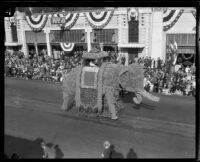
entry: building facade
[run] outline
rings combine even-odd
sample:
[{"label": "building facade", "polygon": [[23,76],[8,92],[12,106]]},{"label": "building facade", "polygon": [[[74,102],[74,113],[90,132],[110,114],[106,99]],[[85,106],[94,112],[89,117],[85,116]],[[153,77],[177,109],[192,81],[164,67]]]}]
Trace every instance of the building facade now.
[{"label": "building facade", "polygon": [[[57,13],[47,14],[28,15],[23,12],[16,11],[15,16],[11,18],[5,17],[5,46],[9,49],[19,50],[20,48],[26,56],[31,52],[39,53],[45,50],[50,57],[56,52],[65,51],[70,51],[74,49],[91,51],[89,50],[94,46],[98,46],[103,50],[107,51],[112,50],[119,52],[126,57],[126,65],[136,57],[143,57],[150,56],[155,59],[159,57],[165,60],[169,42],[177,41],[180,51],[188,53],[195,50],[189,50],[189,47],[193,48],[195,45],[193,41],[196,32],[194,29],[196,26],[196,20],[194,15],[195,9],[189,8],[181,10],[179,9],[169,9],[146,7],[148,8],[121,7],[117,8],[106,8],[101,10],[86,12]],[[188,39],[187,43],[181,42],[179,41],[183,39]],[[183,49],[187,47],[187,51]],[[185,38],[184,34],[188,35]]]}]

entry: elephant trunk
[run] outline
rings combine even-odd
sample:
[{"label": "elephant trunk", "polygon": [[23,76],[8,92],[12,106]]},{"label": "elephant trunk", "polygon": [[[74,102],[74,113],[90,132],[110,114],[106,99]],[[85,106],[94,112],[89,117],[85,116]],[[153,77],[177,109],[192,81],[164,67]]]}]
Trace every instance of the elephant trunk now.
[{"label": "elephant trunk", "polygon": [[160,98],[160,97],[155,96],[151,94],[145,90],[144,89],[140,89],[136,92],[142,95],[144,97],[150,100],[155,102],[159,102]]}]

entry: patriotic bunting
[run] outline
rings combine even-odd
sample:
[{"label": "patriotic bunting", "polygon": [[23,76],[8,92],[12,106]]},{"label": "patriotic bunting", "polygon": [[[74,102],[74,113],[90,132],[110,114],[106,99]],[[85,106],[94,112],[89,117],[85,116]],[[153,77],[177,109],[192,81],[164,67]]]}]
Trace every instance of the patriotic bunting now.
[{"label": "patriotic bunting", "polygon": [[172,27],[173,27],[180,17],[184,11],[185,10],[165,10],[163,13],[163,30],[166,31],[170,29]]},{"label": "patriotic bunting", "polygon": [[74,47],[75,43],[60,43],[60,45],[63,51],[68,52],[72,51]]},{"label": "patriotic bunting", "polygon": [[69,13],[67,14],[53,14],[52,17],[64,18],[64,22],[61,22],[61,28],[65,30],[68,30],[72,28],[76,22],[79,16],[79,13]]},{"label": "patriotic bunting", "polygon": [[40,15],[36,16],[30,15],[29,16],[25,16],[26,21],[30,27],[33,31],[40,31],[44,28],[46,23],[48,19],[48,16],[46,15]]},{"label": "patriotic bunting", "polygon": [[86,18],[86,19],[92,28],[97,29],[101,29],[105,27],[110,21],[114,13],[114,10],[110,11],[104,11],[90,12],[84,13]]},{"label": "patriotic bunting", "polygon": [[195,54],[188,54],[186,55],[190,55],[186,57],[185,53],[184,55],[183,53],[182,56],[185,60],[187,60],[191,59],[194,55]]},{"label": "patriotic bunting", "polygon": [[191,11],[191,12],[195,19],[196,19],[196,11]]}]

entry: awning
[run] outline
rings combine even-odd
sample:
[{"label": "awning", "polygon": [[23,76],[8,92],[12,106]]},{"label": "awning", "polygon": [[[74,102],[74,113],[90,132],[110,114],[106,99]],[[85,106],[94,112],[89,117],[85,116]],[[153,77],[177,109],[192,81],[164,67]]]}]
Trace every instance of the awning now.
[{"label": "awning", "polygon": [[5,42],[5,46],[21,46],[22,44],[23,43],[13,42]]},{"label": "awning", "polygon": [[146,46],[144,44],[134,43],[129,43],[125,44],[118,44],[118,47],[121,48],[143,48]]},{"label": "awning", "polygon": [[190,48],[186,49],[182,48],[184,49],[178,49],[178,53],[192,54],[195,54],[195,48]]},{"label": "awning", "polygon": [[[195,54],[196,53],[195,49],[196,51],[195,47],[191,46],[186,46],[188,47],[178,47],[177,52],[180,54]],[[170,49],[168,47],[167,49],[167,53],[170,53]]]},{"label": "awning", "polygon": [[104,47],[105,46],[117,46],[117,43],[102,43]]}]

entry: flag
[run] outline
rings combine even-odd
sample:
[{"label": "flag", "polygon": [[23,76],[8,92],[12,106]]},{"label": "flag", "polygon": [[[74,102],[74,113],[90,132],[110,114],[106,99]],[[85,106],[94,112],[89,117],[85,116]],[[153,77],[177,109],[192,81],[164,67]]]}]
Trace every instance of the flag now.
[{"label": "flag", "polygon": [[82,33],[81,41],[84,42],[85,40],[85,33]]},{"label": "flag", "polygon": [[178,57],[177,51],[178,47],[176,42],[175,40],[173,47],[174,45],[174,54],[173,52],[174,58],[173,65],[175,65],[177,61],[177,55]]},{"label": "flag", "polygon": [[112,40],[110,41],[115,42],[115,33],[113,33],[112,36]]},{"label": "flag", "polygon": [[169,46],[171,51],[175,50],[174,49],[174,45],[173,47],[172,41]]},{"label": "flag", "polygon": [[178,48],[176,41],[174,43],[174,50],[177,50]]},{"label": "flag", "polygon": [[178,48],[176,40],[173,44],[172,42],[172,40],[169,46],[169,47],[173,53],[174,52],[177,51]]}]

